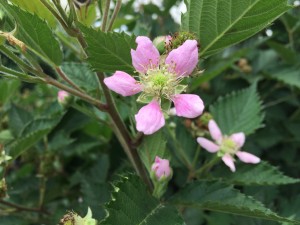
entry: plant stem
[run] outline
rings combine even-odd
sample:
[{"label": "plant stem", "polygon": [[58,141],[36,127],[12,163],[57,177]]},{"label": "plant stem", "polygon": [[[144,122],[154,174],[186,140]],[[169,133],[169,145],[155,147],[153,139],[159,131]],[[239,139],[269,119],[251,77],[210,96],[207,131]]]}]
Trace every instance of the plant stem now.
[{"label": "plant stem", "polygon": [[17,210],[21,211],[25,211],[34,212],[41,213],[49,215],[50,214],[46,211],[38,208],[33,208],[27,207],[13,203],[5,201],[6,200],[0,200],[0,204],[1,204],[11,207],[15,208]]},{"label": "plant stem", "polygon": [[106,27],[108,18],[109,10],[111,0],[106,0],[104,13],[103,16],[101,29],[104,33],[106,31]]},{"label": "plant stem", "polygon": [[195,172],[195,176],[196,174],[199,178],[200,177],[205,173],[209,171],[216,163],[220,161],[221,158],[217,156],[214,156],[211,160],[206,163],[200,168],[196,171]]},{"label": "plant stem", "polygon": [[0,65],[0,73],[2,73],[9,76],[13,76],[20,79],[30,83],[40,83],[44,81],[41,78],[28,75],[14,70],[12,70],[6,67]]},{"label": "plant stem", "polygon": [[55,68],[57,72],[63,80],[64,80],[68,83],[78,91],[80,92],[84,92],[81,88],[76,85],[73,81],[69,79],[65,73],[58,67],[56,68]]},{"label": "plant stem", "polygon": [[121,8],[122,2],[122,0],[117,0],[116,5],[110,20],[109,25],[107,29],[107,31],[111,31],[112,28],[115,20]]}]

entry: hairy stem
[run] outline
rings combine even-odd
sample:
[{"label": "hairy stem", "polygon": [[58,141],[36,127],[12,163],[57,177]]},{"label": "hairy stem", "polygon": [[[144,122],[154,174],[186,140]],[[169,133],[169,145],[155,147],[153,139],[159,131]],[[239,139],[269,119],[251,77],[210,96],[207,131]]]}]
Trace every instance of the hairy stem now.
[{"label": "hairy stem", "polygon": [[107,29],[107,31],[111,31],[112,27],[117,16],[121,8],[122,2],[122,0],[117,0],[116,5],[110,20],[109,25]]},{"label": "hairy stem", "polygon": [[104,33],[106,31],[106,27],[108,19],[109,9],[111,0],[106,0],[105,4],[105,8],[103,16],[101,29]]}]

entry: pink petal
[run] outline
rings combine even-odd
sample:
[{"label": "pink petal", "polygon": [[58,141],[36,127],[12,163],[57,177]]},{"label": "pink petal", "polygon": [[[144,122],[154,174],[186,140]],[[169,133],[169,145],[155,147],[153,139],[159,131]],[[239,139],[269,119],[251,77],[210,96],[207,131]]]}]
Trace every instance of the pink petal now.
[{"label": "pink petal", "polygon": [[190,94],[176,94],[178,95],[174,95],[172,99],[173,100],[176,111],[177,116],[180,116],[188,118],[195,118],[201,115],[204,109],[204,105],[202,100],[201,99],[198,95]]},{"label": "pink petal", "polygon": [[140,92],[142,89],[141,85],[137,83],[137,82],[133,77],[126,73],[121,71],[116,71],[113,75],[104,79],[104,82],[108,88],[119,94],[123,96],[130,96]]},{"label": "pink petal", "polygon": [[201,147],[205,149],[209,152],[214,153],[218,151],[219,150],[219,146],[216,144],[207,139],[202,137],[198,137],[197,140],[197,141],[200,145]]},{"label": "pink petal", "polygon": [[138,131],[142,132],[146,135],[148,135],[152,134],[158,130],[165,125],[165,120],[159,104],[156,100],[153,100],[152,102],[145,106],[141,108],[137,114],[135,115],[136,123],[136,127]]},{"label": "pink petal", "polygon": [[58,102],[63,103],[68,96],[69,98],[69,93],[63,90],[59,90],[57,95],[58,101]]},{"label": "pink petal", "polygon": [[159,62],[160,55],[159,52],[148,37],[142,36],[138,36],[136,39],[137,46],[136,50],[131,49],[132,63],[137,72],[144,73],[146,73],[149,68],[155,68],[158,66]]},{"label": "pink petal", "polygon": [[236,170],[234,163],[234,160],[231,155],[227,154],[226,154],[222,157],[222,161],[229,167],[232,172],[235,172]]},{"label": "pink petal", "polygon": [[218,142],[222,140],[222,134],[220,129],[214,120],[210,120],[208,124],[208,128],[211,136],[214,140]]},{"label": "pink petal", "polygon": [[236,154],[240,160],[244,162],[245,163],[249,163],[256,164],[260,162],[261,161],[260,158],[250,153],[242,151],[238,151]]},{"label": "pink petal", "polygon": [[239,132],[239,133],[232,134],[230,137],[231,140],[235,142],[238,147],[240,148],[244,145],[245,141],[245,134],[243,132]]},{"label": "pink petal", "polygon": [[169,71],[175,73],[179,76],[187,76],[191,74],[197,65],[198,63],[198,49],[197,45],[198,45],[196,40],[187,40],[181,46],[176,49],[172,50],[167,57],[165,61],[165,63],[169,65]]}]

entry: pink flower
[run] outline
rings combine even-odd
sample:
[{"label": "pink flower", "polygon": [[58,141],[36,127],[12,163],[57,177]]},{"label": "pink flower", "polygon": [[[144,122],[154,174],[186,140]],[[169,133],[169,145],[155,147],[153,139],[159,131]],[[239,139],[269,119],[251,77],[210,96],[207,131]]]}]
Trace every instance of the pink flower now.
[{"label": "pink flower", "polygon": [[59,90],[57,96],[58,102],[62,104],[65,103],[66,103],[67,99],[67,97],[68,99],[70,95],[69,94],[69,93],[63,90]]},{"label": "pink flower", "polygon": [[245,144],[245,135],[243,132],[235,133],[228,137],[223,135],[220,129],[214,120],[210,120],[208,126],[209,131],[212,138],[214,142],[202,137],[197,137],[197,142],[205,149],[209,152],[214,153],[218,152],[218,156],[222,157],[222,161],[229,167],[232,172],[235,172],[234,155],[236,155],[239,159],[245,163],[249,163],[256,164],[260,162],[260,158],[250,153],[239,150]]},{"label": "pink flower", "polygon": [[154,171],[157,179],[160,180],[164,177],[168,178],[171,174],[172,169],[171,169],[169,164],[169,160],[165,159],[161,159],[160,157],[156,156],[154,164],[152,166],[152,171]]},{"label": "pink flower", "polygon": [[[142,92],[137,101],[148,104],[140,109],[135,116],[137,130],[142,132],[147,135],[152,134],[164,126],[164,119],[162,110],[169,112],[169,109],[162,109],[160,105],[163,99],[169,100],[173,101],[176,109],[177,115],[189,118],[194,118],[199,116],[203,113],[204,106],[203,102],[199,96],[190,94],[179,94],[186,89],[186,85],[179,85],[183,78],[191,74],[198,64],[198,52],[197,41],[193,40],[187,40],[179,47],[171,51],[165,60],[159,56],[159,52],[148,37],[140,36],[136,38],[137,47],[136,50],[131,49],[132,63],[139,75],[139,79],[135,80],[131,75],[121,71],[117,71],[111,76],[103,80],[108,88],[123,96],[130,96]],[[166,38],[170,42],[170,37]]]}]

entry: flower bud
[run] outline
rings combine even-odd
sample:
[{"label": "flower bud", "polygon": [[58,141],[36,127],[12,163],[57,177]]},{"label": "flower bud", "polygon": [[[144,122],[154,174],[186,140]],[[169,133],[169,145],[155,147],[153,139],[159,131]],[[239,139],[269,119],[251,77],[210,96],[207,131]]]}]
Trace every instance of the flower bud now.
[{"label": "flower bud", "polygon": [[64,91],[65,90],[60,90],[57,95],[57,99],[59,103],[63,106],[65,106],[69,104],[71,99],[71,97],[68,92]]},{"label": "flower bud", "polygon": [[159,180],[163,179],[165,176],[166,178],[169,177],[171,174],[171,169],[169,164],[169,160],[165,159],[161,159],[160,157],[156,156],[155,161],[155,162],[152,166],[152,171],[154,171],[156,178]]},{"label": "flower bud", "polygon": [[97,221],[96,220],[92,218],[92,213],[90,209],[91,208],[88,208],[88,212],[86,216],[83,218],[79,216],[79,215],[74,212],[70,212],[65,215],[64,216],[60,221],[60,224],[65,225],[96,225],[97,223]]}]

